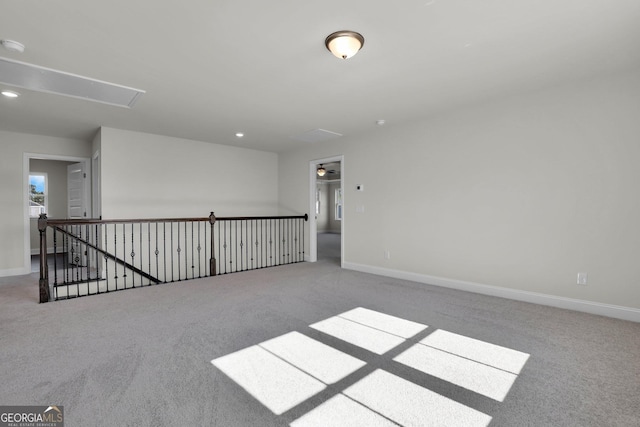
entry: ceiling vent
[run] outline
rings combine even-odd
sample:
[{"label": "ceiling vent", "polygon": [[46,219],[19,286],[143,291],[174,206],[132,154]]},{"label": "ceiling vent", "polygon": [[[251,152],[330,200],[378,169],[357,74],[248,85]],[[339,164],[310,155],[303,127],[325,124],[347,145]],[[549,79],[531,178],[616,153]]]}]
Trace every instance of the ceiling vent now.
[{"label": "ceiling vent", "polygon": [[343,136],[342,134],[322,129],[316,129],[314,130],[310,130],[299,135],[291,137],[296,140],[304,142],[311,143],[319,142],[341,137]]},{"label": "ceiling vent", "polygon": [[122,107],[131,108],[145,91],[93,79],[64,72],[4,58],[0,58],[0,82],[7,85],[35,91],[55,94],[92,101]]}]

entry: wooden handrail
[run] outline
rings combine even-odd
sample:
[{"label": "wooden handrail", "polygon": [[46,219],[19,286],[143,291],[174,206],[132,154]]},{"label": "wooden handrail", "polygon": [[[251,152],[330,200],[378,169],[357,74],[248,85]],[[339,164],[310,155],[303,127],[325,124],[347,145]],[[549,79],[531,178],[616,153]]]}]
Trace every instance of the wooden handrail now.
[{"label": "wooden handrail", "polygon": [[[47,218],[47,224],[51,226],[98,224],[149,223],[176,222],[201,222],[210,221],[210,217],[196,217],[194,218],[169,218],[135,219],[112,219],[106,220],[97,218],[81,219],[53,219]],[[308,222],[308,214],[303,215],[293,216],[256,216],[234,217],[215,217],[215,220],[225,221],[244,220],[262,220],[285,219],[303,219]]]}]

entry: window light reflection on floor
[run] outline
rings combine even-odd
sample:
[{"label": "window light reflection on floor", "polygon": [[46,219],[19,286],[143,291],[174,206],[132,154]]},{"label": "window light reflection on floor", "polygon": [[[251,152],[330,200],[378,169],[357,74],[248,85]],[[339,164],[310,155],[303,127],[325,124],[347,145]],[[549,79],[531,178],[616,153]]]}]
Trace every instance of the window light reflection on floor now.
[{"label": "window light reflection on floor", "polygon": [[256,345],[214,360],[211,363],[223,372],[274,413],[279,415],[303,402],[326,388],[325,384],[289,364],[261,347]]},{"label": "window light reflection on floor", "polygon": [[352,399],[342,394],[338,394],[328,400],[296,420],[290,424],[293,427],[324,427],[331,426],[336,427],[340,426],[349,427],[397,427],[397,424],[389,420]]},{"label": "window light reflection on floor", "polygon": [[[527,360],[529,354],[438,329],[421,340],[415,336],[429,326],[363,308],[357,308],[313,324],[311,328],[377,354],[382,355],[408,341],[414,344],[392,360],[398,363],[498,401],[503,401]],[[211,361],[210,362],[274,413],[280,415],[364,367],[365,362],[298,332],[294,331]],[[418,425],[463,426],[487,427],[491,420],[491,416],[436,393],[424,387],[381,369],[376,370],[336,394],[292,423],[292,427],[331,426],[357,427],[362,426]]]},{"label": "window light reflection on floor", "polygon": [[420,344],[416,344],[392,360],[398,362],[430,375],[483,395],[498,401],[503,401],[517,376],[514,374],[449,353]]},{"label": "window light reflection on floor", "polygon": [[344,391],[345,395],[372,409],[402,426],[445,426],[458,427],[469,426],[477,427],[481,426],[486,427],[492,419],[489,415],[483,413],[383,370],[378,369]]},{"label": "window light reflection on floor", "polygon": [[311,325],[310,327],[380,355],[389,351],[428,327],[428,326],[364,308],[357,308]]},{"label": "window light reflection on floor", "polygon": [[279,415],[304,401],[326,388],[326,384],[332,384],[353,373],[366,363],[297,332],[289,333],[228,355],[212,360],[211,363],[232,379],[273,412]]}]

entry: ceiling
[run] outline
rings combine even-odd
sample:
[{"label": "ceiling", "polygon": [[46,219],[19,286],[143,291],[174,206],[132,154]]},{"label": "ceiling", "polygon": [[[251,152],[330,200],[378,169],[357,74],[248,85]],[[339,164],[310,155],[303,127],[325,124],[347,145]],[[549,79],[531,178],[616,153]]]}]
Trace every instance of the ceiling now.
[{"label": "ceiling", "polygon": [[[386,120],[386,126],[396,126],[450,109],[640,65],[640,0],[405,0],[396,2],[377,0],[274,1],[254,0],[110,0],[23,0],[1,2],[0,39],[16,40],[27,46],[23,54],[0,49],[3,57],[147,91],[131,109],[20,89],[21,97],[12,101],[0,96],[0,130],[91,140],[99,126],[103,126],[278,152],[311,143],[291,138],[314,129],[324,129],[351,137],[375,131],[378,118]],[[326,51],[323,39],[332,32],[345,29],[358,31],[366,38],[362,51],[350,60],[339,60]],[[246,134],[242,139],[235,137],[237,131]]]}]

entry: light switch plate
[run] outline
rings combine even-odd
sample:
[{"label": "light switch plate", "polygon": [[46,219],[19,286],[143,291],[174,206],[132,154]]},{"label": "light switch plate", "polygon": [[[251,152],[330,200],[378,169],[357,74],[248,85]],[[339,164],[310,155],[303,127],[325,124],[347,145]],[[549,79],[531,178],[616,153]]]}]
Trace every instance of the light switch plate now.
[{"label": "light switch plate", "polygon": [[578,273],[577,278],[577,284],[580,285],[587,285],[588,279],[588,274],[583,272],[584,273]]}]

